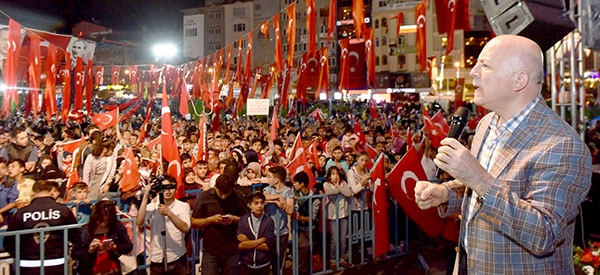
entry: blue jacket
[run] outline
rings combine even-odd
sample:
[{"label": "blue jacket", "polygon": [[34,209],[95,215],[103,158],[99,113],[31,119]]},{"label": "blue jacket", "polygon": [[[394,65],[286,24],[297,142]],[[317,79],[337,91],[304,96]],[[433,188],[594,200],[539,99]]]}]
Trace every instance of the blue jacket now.
[{"label": "blue jacket", "polygon": [[273,220],[265,214],[262,216],[258,232],[254,233],[251,227],[251,221],[250,214],[246,214],[240,218],[239,223],[238,221],[237,235],[243,234],[251,240],[255,240],[264,237],[266,238],[269,251],[265,251],[254,249],[239,250],[239,258],[241,263],[251,267],[258,267],[270,263],[271,257],[275,251],[275,238],[274,233],[275,229]]}]

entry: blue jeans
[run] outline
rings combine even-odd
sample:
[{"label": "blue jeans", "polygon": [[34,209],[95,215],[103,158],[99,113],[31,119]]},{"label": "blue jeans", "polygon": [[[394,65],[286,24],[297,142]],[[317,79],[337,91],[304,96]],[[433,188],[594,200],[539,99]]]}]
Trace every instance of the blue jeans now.
[{"label": "blue jeans", "polygon": [[213,255],[203,250],[202,257],[202,274],[211,274],[234,275],[238,275],[238,254],[236,253],[228,257],[225,257]]},{"label": "blue jeans", "polygon": [[[341,260],[341,258],[337,259],[336,252],[339,248],[339,255],[343,256],[345,252],[347,243],[348,227],[348,217],[339,219],[339,228],[338,225],[338,220],[329,220],[330,224],[331,239],[330,246],[330,256],[332,261],[337,260]],[[339,246],[338,243],[338,238],[339,240]]]}]

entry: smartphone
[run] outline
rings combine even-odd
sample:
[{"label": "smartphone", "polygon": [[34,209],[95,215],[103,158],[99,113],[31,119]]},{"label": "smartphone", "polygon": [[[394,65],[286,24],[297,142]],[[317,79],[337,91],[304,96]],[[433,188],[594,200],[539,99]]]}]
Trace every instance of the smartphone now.
[{"label": "smartphone", "polygon": [[107,245],[111,243],[112,241],[112,239],[106,239],[102,241],[102,243],[103,245]]}]

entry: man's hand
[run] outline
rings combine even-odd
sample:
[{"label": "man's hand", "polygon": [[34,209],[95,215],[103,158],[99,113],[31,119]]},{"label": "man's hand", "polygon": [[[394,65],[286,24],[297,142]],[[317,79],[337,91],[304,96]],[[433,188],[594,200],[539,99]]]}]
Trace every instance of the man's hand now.
[{"label": "man's hand", "polygon": [[428,209],[432,207],[436,207],[445,202],[448,201],[448,189],[444,186],[440,184],[436,184],[426,181],[417,181],[414,191],[415,193],[415,200],[417,204],[420,208],[424,210]]},{"label": "man's hand", "polygon": [[157,209],[159,213],[165,216],[168,216],[173,213],[172,212],[170,208],[170,207],[167,206],[163,204],[159,204]]},{"label": "man's hand", "polygon": [[491,185],[494,180],[493,178],[480,163],[470,152],[467,148],[463,146],[460,142],[453,138],[446,138],[441,141],[442,146],[438,149],[438,153],[433,161],[434,161],[435,165],[447,172],[456,179],[475,191],[478,195],[483,195]]}]

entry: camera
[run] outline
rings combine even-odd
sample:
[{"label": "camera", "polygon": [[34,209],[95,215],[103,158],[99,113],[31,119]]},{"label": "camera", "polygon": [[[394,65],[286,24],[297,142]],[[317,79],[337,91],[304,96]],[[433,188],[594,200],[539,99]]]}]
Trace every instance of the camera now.
[{"label": "camera", "polygon": [[164,204],[164,198],[163,193],[165,190],[176,189],[176,184],[163,184],[163,181],[165,181],[165,177],[162,175],[156,175],[151,178],[150,183],[150,187],[151,189],[149,193],[150,197],[150,199],[152,199],[158,195],[159,195],[159,200],[161,204]]}]

